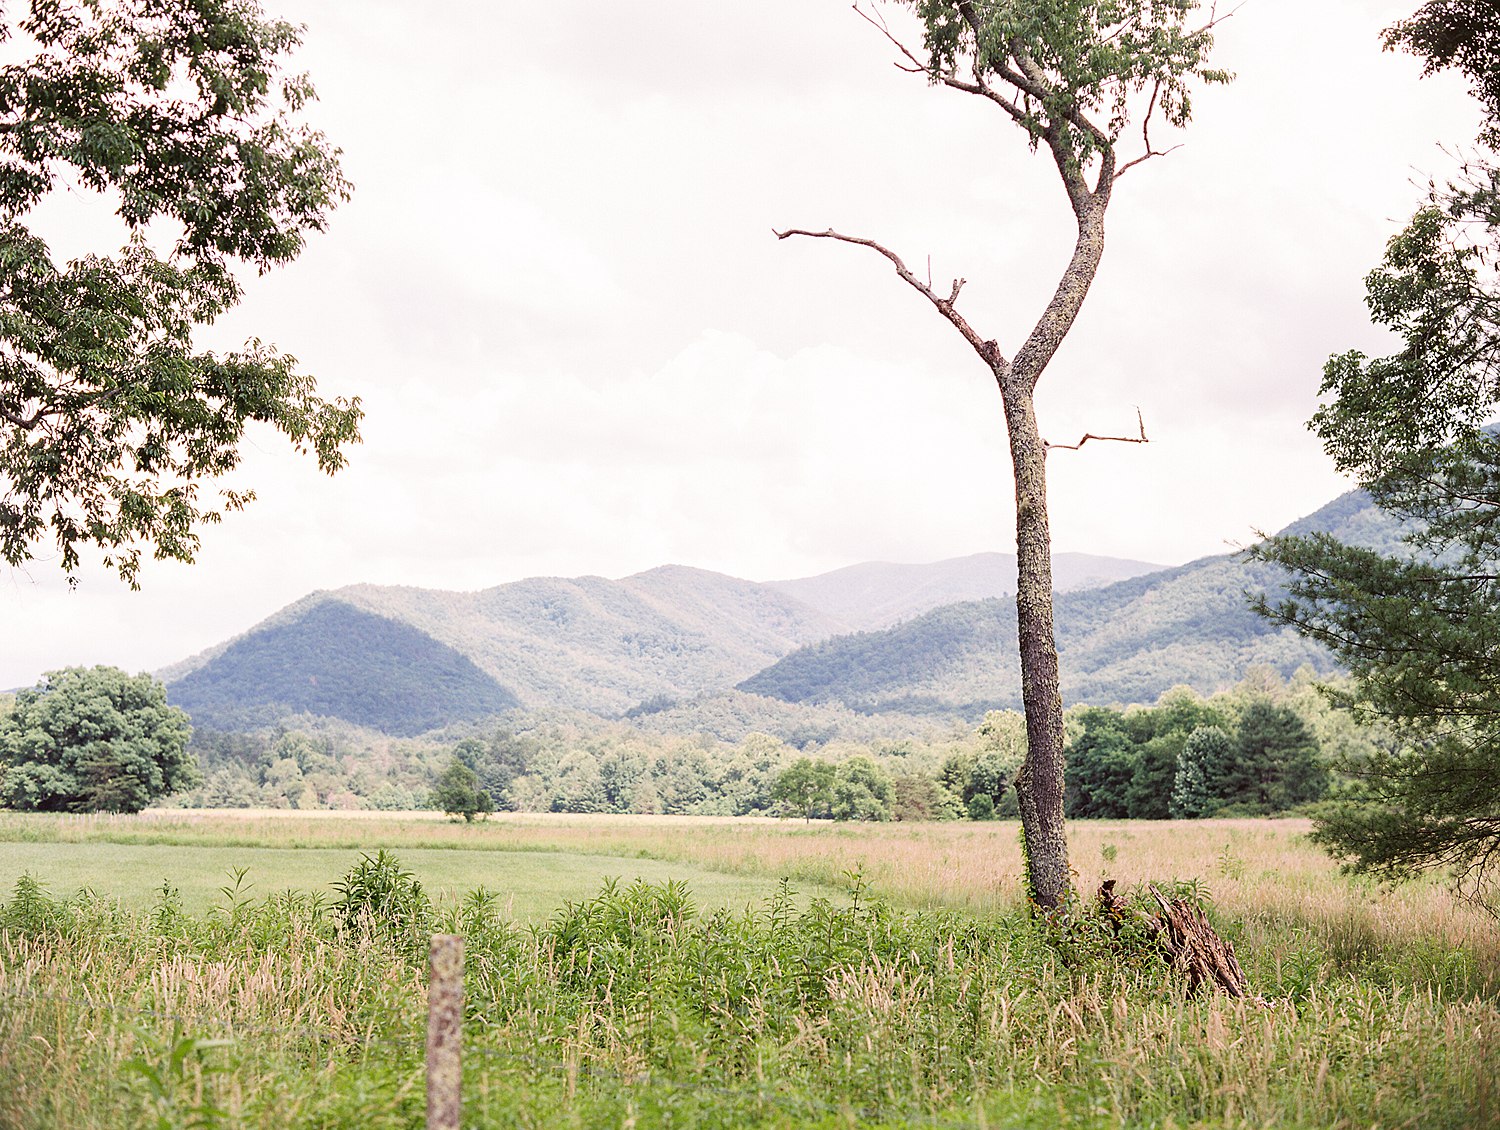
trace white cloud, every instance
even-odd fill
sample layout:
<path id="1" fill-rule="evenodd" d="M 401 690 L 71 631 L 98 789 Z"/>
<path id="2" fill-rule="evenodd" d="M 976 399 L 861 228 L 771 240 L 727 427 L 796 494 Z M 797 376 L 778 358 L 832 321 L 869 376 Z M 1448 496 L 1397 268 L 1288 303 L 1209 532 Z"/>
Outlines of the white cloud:
<path id="1" fill-rule="evenodd" d="M 221 640 L 311 589 L 361 581 L 476 588 L 535 573 L 619 575 L 672 560 L 757 578 L 797 576 L 866 559 L 928 560 L 1011 545 L 1012 495 L 997 390 L 964 344 L 870 252 L 820 241 L 775 241 L 772 226 L 834 227 L 883 239 L 940 283 L 966 275 L 962 309 L 1011 350 L 1053 288 L 1073 233 L 1050 167 L 985 106 L 895 70 L 888 45 L 840 0 L 777 0 L 702 13 L 698 3 L 420 6 L 389 0 L 278 0 L 269 7 L 310 27 L 300 59 L 321 89 L 314 117 L 341 147 L 357 193 L 296 264 L 247 282 L 247 302 L 204 337 L 218 349 L 257 335 L 296 355 L 328 394 L 360 394 L 368 411 L 364 444 L 330 481 L 273 435 L 256 433 L 237 481 L 255 486 L 261 500 L 207 532 L 197 566 L 151 565 L 135 595 L 91 569 L 71 594 L 48 561 L 0 579 L 0 686 L 30 681 L 45 667 L 71 662 L 154 667 Z M 1054 453 L 1049 466 L 1057 547 L 1176 563 L 1286 523 L 1343 489 L 1304 427 L 1328 352 L 1381 344 L 1364 322 L 1360 280 L 1415 199 L 1413 168 L 1441 168 L 1436 144 L 1470 136 L 1474 112 L 1450 77 L 1417 81 L 1414 61 L 1379 51 L 1378 28 L 1409 11 L 1410 2 L 1261 0 L 1223 25 L 1219 57 L 1240 79 L 1202 95 L 1184 149 L 1132 172 L 1117 190 L 1104 266 L 1080 321 L 1043 382 L 1038 409 L 1048 439 L 1130 430 L 1139 404 L 1153 442 Z M 91 246 L 110 226 L 75 200 L 54 213 L 69 250 Z"/>

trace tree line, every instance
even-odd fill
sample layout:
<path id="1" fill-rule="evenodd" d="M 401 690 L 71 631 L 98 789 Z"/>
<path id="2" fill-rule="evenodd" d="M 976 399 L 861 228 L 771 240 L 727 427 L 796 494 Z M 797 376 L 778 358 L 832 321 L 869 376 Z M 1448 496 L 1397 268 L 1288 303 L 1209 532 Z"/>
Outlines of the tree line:
<path id="1" fill-rule="evenodd" d="M 49 811 L 135 811 L 154 802 L 189 806 L 404 810 L 434 808 L 472 818 L 496 811 L 794 816 L 807 820 L 982 820 L 1017 817 L 1014 778 L 1027 749 L 1024 717 L 1017 711 L 991 711 L 977 728 L 930 732 L 922 738 L 796 744 L 759 731 L 730 742 L 703 735 L 666 735 L 599 720 L 516 722 L 450 739 L 399 739 L 308 718 L 306 729 L 280 728 L 238 733 L 192 729 L 155 680 L 101 667 L 54 672 L 0 712 L 0 800 L 12 809 Z M 1234 688 L 1207 698 L 1178 687 L 1150 707 L 1075 707 L 1066 714 L 1066 804 L 1069 817 L 1150 819 L 1279 813 L 1321 799 L 1343 771 L 1372 758 L 1380 734 L 1330 706 L 1311 670 L 1286 681 L 1260 668 Z"/>
<path id="2" fill-rule="evenodd" d="M 960 738 L 863 744 L 839 742 L 802 749 L 760 732 L 732 744 L 701 737 L 666 739 L 615 728 L 568 744 L 561 733 L 499 731 L 488 739 L 468 738 L 454 746 L 430 804 L 471 818 L 490 810 L 793 816 L 808 820 L 985 820 L 1017 817 L 1014 777 L 1025 757 L 1025 722 L 1019 711 L 991 711 L 979 727 Z M 1175 688 L 1150 707 L 1076 707 L 1068 712 L 1065 801 L 1070 818 L 1155 819 L 1282 814 L 1322 800 L 1349 769 L 1369 760 L 1379 745 L 1380 732 L 1331 707 L 1316 676 L 1305 670 L 1286 683 L 1269 669 L 1258 669 L 1232 689 L 1204 699 L 1188 688 Z"/>

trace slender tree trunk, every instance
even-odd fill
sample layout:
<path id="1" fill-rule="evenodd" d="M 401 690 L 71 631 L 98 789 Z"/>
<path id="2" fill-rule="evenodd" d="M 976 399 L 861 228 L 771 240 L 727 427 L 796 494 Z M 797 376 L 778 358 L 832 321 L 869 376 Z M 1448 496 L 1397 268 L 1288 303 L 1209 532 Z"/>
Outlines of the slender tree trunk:
<path id="1" fill-rule="evenodd" d="M 934 289 L 929 268 L 924 281 L 893 251 L 870 239 L 827 230 L 787 229 L 774 234 L 832 239 L 869 248 L 889 260 L 904 284 L 917 291 L 954 327 L 994 374 L 1002 395 L 1015 480 L 1017 508 L 1018 641 L 1029 749 L 1015 783 L 1028 849 L 1031 893 L 1041 907 L 1053 909 L 1065 902 L 1070 884 L 1063 816 L 1064 767 L 1062 710 L 1054 629 L 1045 465 L 1048 447 L 1039 434 L 1032 400 L 1036 384 L 1074 323 L 1098 269 L 1104 248 L 1104 219 L 1117 178 L 1144 161 L 1171 151 L 1154 149 L 1149 132 L 1155 114 L 1180 127 L 1189 116 L 1184 81 L 1191 76 L 1210 83 L 1228 81 L 1224 73 L 1205 69 L 1210 30 L 1225 17 L 1212 8 L 1202 27 L 1193 30 L 1183 21 L 1195 4 L 1151 5 L 1142 0 L 1078 13 L 1078 27 L 1029 26 L 1023 19 L 992 19 L 991 7 L 967 0 L 925 0 L 916 6 L 930 46 L 926 56 L 905 46 L 882 19 L 855 9 L 896 47 L 904 59 L 899 68 L 986 101 L 1026 131 L 1035 150 L 1044 146 L 1053 159 L 1079 229 L 1075 248 L 1051 298 L 1022 345 L 1010 359 L 956 308 L 965 279 L 955 277 L 947 294 Z M 1149 102 L 1138 123 L 1144 152 L 1117 165 L 1117 148 L 1129 96 L 1149 92 Z M 1117 99 L 1106 127 L 1091 121 L 1092 110 L 1111 106 L 1104 89 Z M 1131 43 L 1144 20 L 1152 34 Z M 1083 441 L 1126 438 L 1085 434 Z M 935 38 L 946 46 L 933 54 Z"/>
<path id="2" fill-rule="evenodd" d="M 1047 448 L 1039 433 L 1033 398 L 1036 383 L 1075 320 L 1099 267 L 1104 247 L 1104 215 L 1108 191 L 1074 206 L 1079 230 L 1074 252 L 1048 307 L 1011 365 L 991 362 L 1002 397 L 1015 482 L 1018 573 L 1017 588 L 1018 645 L 1027 731 L 1027 753 L 1014 783 L 1026 842 L 1030 896 L 1043 908 L 1054 909 L 1063 904 L 1071 884 L 1064 821 L 1064 728 L 1055 637 L 1046 472 Z"/>
<path id="3" fill-rule="evenodd" d="M 782 239 L 793 235 L 833 239 L 871 248 L 889 260 L 903 281 L 923 295 L 956 328 L 992 371 L 1001 392 L 1013 465 L 1017 505 L 1018 609 L 1018 643 L 1027 731 L 1027 753 L 1015 782 L 1028 852 L 1028 878 L 1032 896 L 1042 908 L 1055 909 L 1064 903 L 1070 886 L 1063 808 L 1064 779 L 1063 722 L 1054 626 L 1046 473 L 1047 446 L 1040 436 L 1032 400 L 1036 384 L 1074 322 L 1096 274 L 1104 248 L 1104 218 L 1113 176 L 1113 151 L 1105 151 L 1098 188 L 1090 192 L 1059 150 L 1059 167 L 1068 186 L 1078 224 L 1076 248 L 1054 294 L 1013 361 L 1007 361 L 994 340 L 985 340 L 955 307 L 964 280 L 955 280 L 946 298 L 914 274 L 895 253 L 872 240 L 826 231 L 791 229 L 775 233 Z"/>
<path id="4" fill-rule="evenodd" d="M 1049 525 L 1046 489 L 1046 449 L 1039 432 L 1030 390 L 1016 387 L 1014 381 L 1000 379 L 1015 481 L 1018 567 L 1017 602 L 1018 641 L 1028 750 L 1015 784 L 1026 844 L 1032 898 L 1043 908 L 1057 908 L 1064 899 L 1069 886 L 1069 870 L 1063 813 L 1064 739 L 1058 656 L 1055 643 Z"/>

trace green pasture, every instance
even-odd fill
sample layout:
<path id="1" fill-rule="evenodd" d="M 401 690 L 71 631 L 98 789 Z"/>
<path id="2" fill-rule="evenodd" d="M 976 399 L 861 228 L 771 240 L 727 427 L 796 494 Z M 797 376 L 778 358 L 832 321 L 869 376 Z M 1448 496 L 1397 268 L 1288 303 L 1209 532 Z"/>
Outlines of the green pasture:
<path id="1" fill-rule="evenodd" d="M 318 1126 L 402 1130 L 421 1125 L 428 937 L 438 931 L 465 935 L 464 1125 L 479 1127 L 917 1127 L 1361 1128 L 1500 1129 L 1500 936 L 1494 922 L 1434 881 L 1386 891 L 1353 881 L 1305 841 L 1306 824 L 1290 821 L 1073 822 L 1069 841 L 1081 870 L 1107 867 L 1126 891 L 1188 875 L 1222 935 L 1234 942 L 1255 996 L 1193 995 L 1145 932 L 1114 927 L 1082 904 L 1070 919 L 1034 919 L 1019 899 L 1016 830 L 1007 824 L 866 824 L 515 814 L 470 826 L 420 814 L 160 812 L 127 817 L 0 814 L 0 1130 Z M 358 887 L 355 914 L 267 896 L 286 889 L 328 893 L 361 857 L 384 849 L 397 859 Z M 777 898 L 780 877 L 791 876 L 801 898 Z M 440 905 L 412 897 L 407 870 Z M 84 886 L 106 899 L 71 899 Z"/>
<path id="2" fill-rule="evenodd" d="M 333 895 L 333 884 L 360 858 L 360 851 L 341 848 L 309 848 L 135 844 L 100 842 L 0 843 L 0 891 L 8 893 L 23 874 L 30 874 L 55 898 L 89 888 L 136 910 L 152 905 L 164 882 L 179 890 L 185 911 L 198 914 L 228 901 L 223 889 L 234 885 L 234 872 L 246 871 L 237 897 L 257 897 L 289 889 Z M 398 849 L 401 861 L 436 900 L 456 899 L 480 885 L 498 894 L 498 904 L 508 917 L 522 921 L 541 921 L 565 903 L 594 896 L 606 879 L 687 882 L 700 908 L 741 910 L 765 901 L 777 887 L 774 878 L 723 874 L 690 863 L 561 852 L 403 848 Z M 836 894 L 798 884 L 803 896 Z"/>

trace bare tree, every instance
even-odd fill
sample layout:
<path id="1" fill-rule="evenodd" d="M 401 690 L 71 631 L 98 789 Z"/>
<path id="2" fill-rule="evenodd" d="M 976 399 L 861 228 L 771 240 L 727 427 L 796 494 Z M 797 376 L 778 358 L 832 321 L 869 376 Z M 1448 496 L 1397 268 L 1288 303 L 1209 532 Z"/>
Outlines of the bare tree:
<path id="1" fill-rule="evenodd" d="M 879 15 L 854 7 L 900 51 L 898 66 L 935 84 L 986 100 L 1028 135 L 1033 150 L 1044 148 L 1056 167 L 1077 225 L 1076 245 L 1052 296 L 1027 337 L 1010 356 L 956 309 L 965 279 L 955 279 L 946 295 L 915 275 L 895 252 L 875 241 L 830 230 L 787 229 L 775 235 L 825 238 L 869 248 L 891 261 L 901 280 L 922 295 L 960 333 L 993 375 L 1001 395 L 1015 480 L 1016 508 L 1018 642 L 1029 747 L 1015 782 L 1025 838 L 1030 895 L 1041 908 L 1057 909 L 1068 895 L 1069 873 L 1063 815 L 1063 717 L 1054 629 L 1046 471 L 1047 445 L 1040 435 L 1033 402 L 1037 383 L 1073 324 L 1094 278 L 1104 250 L 1104 218 L 1117 180 L 1140 163 L 1169 151 L 1155 149 L 1150 133 L 1154 121 L 1181 128 L 1190 120 L 1189 82 L 1224 83 L 1232 76 L 1206 66 L 1214 26 L 1224 18 L 1212 7 L 1197 25 L 1190 25 L 1198 0 L 897 0 L 916 11 L 925 32 L 921 53 L 903 44 Z M 1139 120 L 1139 151 L 1122 162 L 1119 143 L 1133 116 Z M 1143 425 L 1139 437 L 1085 436 L 1074 448 L 1092 438 L 1146 441 Z"/>

